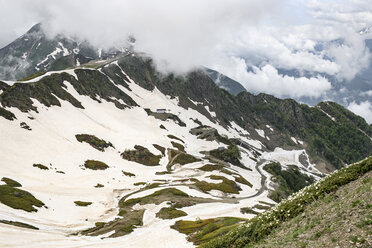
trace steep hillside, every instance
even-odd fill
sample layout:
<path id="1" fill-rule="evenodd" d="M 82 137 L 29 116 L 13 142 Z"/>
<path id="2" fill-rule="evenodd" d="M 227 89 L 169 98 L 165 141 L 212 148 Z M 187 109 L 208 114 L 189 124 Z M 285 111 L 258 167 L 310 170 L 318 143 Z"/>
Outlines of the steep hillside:
<path id="1" fill-rule="evenodd" d="M 230 232 L 202 246 L 215 248 L 220 247 L 371 247 L 372 243 L 372 163 L 372 158 L 369 158 L 332 174 L 312 185 L 305 188 L 273 208 L 263 213 L 234 229 Z"/>
<path id="2" fill-rule="evenodd" d="M 155 70 L 150 59 L 136 53 L 124 56 L 91 62 L 73 68 L 33 75 L 23 81 L 0 83 L 0 127 L 1 131 L 0 154 L 1 195 L 0 200 L 0 246 L 13 247 L 49 247 L 56 243 L 64 247 L 110 247 L 124 243 L 131 247 L 194 247 L 177 229 L 181 230 L 191 222 L 208 219 L 225 231 L 275 205 L 271 192 L 275 192 L 277 182 L 265 169 L 269 164 L 280 163 L 282 173 L 305 179 L 302 185 L 294 185 L 288 181 L 291 190 L 285 190 L 283 197 L 309 183 L 322 177 L 322 173 L 371 154 L 372 150 L 371 130 L 364 120 L 334 103 L 321 103 L 316 108 L 299 104 L 289 99 L 283 100 L 262 94 L 256 96 L 246 92 L 234 96 L 217 86 L 202 69 L 182 76 L 161 74 Z"/>
<path id="3" fill-rule="evenodd" d="M 318 164 L 323 167 L 323 171 L 330 171 L 335 168 L 340 168 L 345 164 L 357 161 L 372 154 L 372 127 L 365 122 L 365 120 L 335 103 L 328 102 L 320 103 L 315 107 L 300 104 L 291 99 L 282 100 L 266 94 L 260 94 L 256 96 L 247 92 L 242 92 L 236 97 L 216 87 L 210 79 L 200 71 L 191 73 L 184 78 L 171 75 L 164 77 L 156 73 L 149 60 L 142 61 L 132 56 L 127 56 L 118 62 L 128 74 L 144 87 L 150 89 L 156 87 L 165 94 L 179 98 L 181 106 L 193 108 L 212 119 L 203 106 L 208 106 L 209 110 L 216 113 L 215 119 L 223 126 L 229 126 L 232 121 L 247 131 L 250 137 L 261 141 L 264 149 L 273 150 L 277 146 L 301 149 L 305 149 L 311 154 L 311 158 Z"/>

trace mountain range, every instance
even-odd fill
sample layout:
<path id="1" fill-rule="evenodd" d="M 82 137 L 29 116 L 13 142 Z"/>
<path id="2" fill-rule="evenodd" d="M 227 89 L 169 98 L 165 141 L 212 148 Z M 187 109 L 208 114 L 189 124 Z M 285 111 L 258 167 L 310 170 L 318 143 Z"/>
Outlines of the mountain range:
<path id="1" fill-rule="evenodd" d="M 187 240 L 176 223 L 181 220 L 202 222 L 211 218 L 219 218 L 216 224 L 225 227 L 223 233 L 274 206 L 294 192 L 319 180 L 329 173 L 372 155 L 372 125 L 335 102 L 325 101 L 312 106 L 299 103 L 292 99 L 281 99 L 263 93 L 256 95 L 247 92 L 235 81 L 216 71 L 201 67 L 185 75 L 159 73 L 148 55 L 132 51 L 129 41 L 127 48 L 104 51 L 62 36 L 49 40 L 37 24 L 26 34 L 0 51 L 1 73 L 7 80 L 0 81 L 1 172 L 0 199 L 0 245 L 8 247 L 34 247 L 59 245 L 65 247 L 113 247 L 124 243 L 130 247 L 195 247 L 192 239 Z"/>

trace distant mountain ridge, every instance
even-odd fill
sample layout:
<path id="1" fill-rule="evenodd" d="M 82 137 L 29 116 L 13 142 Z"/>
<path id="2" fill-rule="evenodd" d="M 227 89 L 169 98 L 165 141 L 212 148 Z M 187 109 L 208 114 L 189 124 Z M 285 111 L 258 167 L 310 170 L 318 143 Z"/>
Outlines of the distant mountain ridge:
<path id="1" fill-rule="evenodd" d="M 230 126 L 234 122 L 249 133 L 252 138 L 260 140 L 266 149 L 271 150 L 278 146 L 297 147 L 305 147 L 314 159 L 320 159 L 337 168 L 341 168 L 345 164 L 351 163 L 371 154 L 372 150 L 372 127 L 365 122 L 365 120 L 333 102 L 323 102 L 314 107 L 298 103 L 291 99 L 279 99 L 267 94 L 254 95 L 244 91 L 235 96 L 218 88 L 205 72 L 200 70 L 189 73 L 185 80 L 175 75 L 160 76 L 153 66 L 150 59 L 143 59 L 133 54 L 119 58 L 117 65 L 111 64 L 100 66 L 95 70 L 76 69 L 74 73 L 87 79 L 77 81 L 71 76 L 64 72 L 53 74 L 43 78 L 38 82 L 33 83 L 34 87 L 27 83 L 16 83 L 12 88 L 6 88 L 0 96 L 0 102 L 3 107 L 15 107 L 23 111 L 36 110 L 32 105 L 30 98 L 35 98 L 47 106 L 59 105 L 58 101 L 55 96 L 65 100 L 69 99 L 74 106 L 81 107 L 78 102 L 65 93 L 61 85 L 63 81 L 76 82 L 76 87 L 82 88 L 78 93 L 84 93 L 96 100 L 95 95 L 99 92 L 100 98 L 113 102 L 119 107 L 124 104 L 128 106 L 135 106 L 134 101 L 124 93 L 118 94 L 109 82 L 113 79 L 116 84 L 128 87 L 121 77 L 120 69 L 125 71 L 129 77 L 136 81 L 140 86 L 148 90 L 158 89 L 165 94 L 179 99 L 180 105 L 185 108 L 193 108 L 213 121 L 217 121 L 224 127 Z M 217 116 L 213 116 L 202 106 L 208 106 L 211 111 L 215 112 Z M 113 95 L 117 100 L 122 99 L 122 103 L 112 100 Z M 296 139 L 306 142 L 306 146 L 296 141 Z M 87 85 L 95 83 L 95 89 Z M 36 86 L 41 86 L 38 91 Z M 55 86 L 51 87 L 52 81 Z"/>

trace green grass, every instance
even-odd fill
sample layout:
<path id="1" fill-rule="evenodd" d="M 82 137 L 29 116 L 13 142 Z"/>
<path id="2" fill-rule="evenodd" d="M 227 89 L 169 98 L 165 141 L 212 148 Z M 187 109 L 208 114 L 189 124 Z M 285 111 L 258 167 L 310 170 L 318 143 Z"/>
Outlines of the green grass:
<path id="1" fill-rule="evenodd" d="M 180 153 L 182 154 L 179 154 L 175 160 L 173 161 L 172 165 L 177 164 L 183 165 L 196 162 L 201 161 L 201 160 L 196 158 L 193 156 L 189 154 L 184 153 Z"/>
<path id="2" fill-rule="evenodd" d="M 88 206 L 92 204 L 92 202 L 78 201 L 74 201 L 74 202 L 76 206 L 80 206 L 84 207 Z"/>
<path id="3" fill-rule="evenodd" d="M 163 207 L 165 208 L 161 208 L 159 212 L 156 215 L 156 217 L 163 219 L 172 219 L 181 217 L 186 216 L 188 214 L 183 211 L 177 209 L 173 207 Z"/>
<path id="4" fill-rule="evenodd" d="M 31 80 L 40 76 L 44 75 L 46 72 L 47 71 L 41 71 L 26 77 L 18 81 L 26 81 Z"/>
<path id="5" fill-rule="evenodd" d="M 154 147 L 161 152 L 163 156 L 165 156 L 166 148 L 163 147 L 159 145 L 155 144 L 153 144 Z"/>
<path id="6" fill-rule="evenodd" d="M 282 222 L 292 219 L 304 212 L 306 206 L 330 193 L 335 191 L 342 186 L 347 184 L 355 180 L 372 170 L 372 157 L 349 166 L 338 171 L 322 179 L 318 182 L 306 187 L 300 191 L 296 193 L 286 200 L 284 200 L 275 207 L 249 220 L 244 224 L 234 229 L 229 233 L 206 244 L 201 246 L 205 248 L 213 248 L 234 247 L 238 248 L 252 245 L 265 239 L 274 230 L 279 227 Z"/>
<path id="7" fill-rule="evenodd" d="M 240 212 L 244 214 L 250 214 L 257 215 L 260 213 L 256 211 L 249 207 L 244 207 L 240 209 Z"/>
<path id="8" fill-rule="evenodd" d="M 238 176 L 236 176 L 234 177 L 236 182 L 247 185 L 247 186 L 252 187 L 254 186 L 247 180 L 240 175 Z"/>
<path id="9" fill-rule="evenodd" d="M 121 172 L 126 176 L 131 177 L 135 177 L 135 174 L 129 172 L 123 171 Z"/>
<path id="10" fill-rule="evenodd" d="M 219 164 L 207 164 L 197 169 L 204 171 L 209 172 L 216 170 L 221 170 L 225 167 Z"/>
<path id="11" fill-rule="evenodd" d="M 26 191 L 6 185 L 0 185 L 0 202 L 3 204 L 15 209 L 18 209 L 23 210 L 29 212 L 35 212 L 38 210 L 34 207 L 40 207 L 44 206 L 44 203 L 34 197 L 33 195 Z"/>
<path id="12" fill-rule="evenodd" d="M 182 144 L 172 141 L 171 140 L 171 144 L 174 145 L 172 146 L 178 149 L 179 151 L 184 152 L 185 152 L 185 148 Z"/>
<path id="13" fill-rule="evenodd" d="M 174 197 L 184 197 L 188 198 L 190 196 L 185 193 L 184 192 L 174 188 L 167 188 L 155 192 L 152 194 L 144 197 L 138 198 L 133 198 L 125 201 L 121 200 L 120 205 L 120 207 L 132 206 L 138 203 L 141 205 L 143 205 L 151 203 L 160 203 L 165 201 L 161 199 L 161 196 L 165 196 L 165 198 L 169 198 L 170 199 Z"/>
<path id="14" fill-rule="evenodd" d="M 196 245 L 200 244 L 220 236 L 226 233 L 236 226 L 236 225 L 241 222 L 245 220 L 243 219 L 231 217 L 225 217 L 221 218 L 209 219 L 204 220 L 188 221 L 181 220 L 176 222 L 171 228 L 172 228 L 180 232 L 188 235 L 188 240 L 192 242 Z"/>
<path id="15" fill-rule="evenodd" d="M 104 149 L 109 147 L 113 147 L 113 145 L 109 142 L 106 141 L 102 139 L 100 139 L 93 135 L 83 134 L 77 134 L 75 136 L 78 141 L 82 143 L 83 142 L 87 143 L 93 147 L 94 148 L 100 151 L 104 151 Z"/>
<path id="16" fill-rule="evenodd" d="M 12 187 L 22 187 L 22 185 L 18 182 L 12 179 L 5 177 L 4 177 L 0 180 L 4 182 L 9 186 Z"/>
<path id="17" fill-rule="evenodd" d="M 146 182 L 137 182 L 133 184 L 135 186 L 146 185 Z"/>
<path id="18" fill-rule="evenodd" d="M 0 224 L 1 223 L 14 226 L 30 229 L 37 230 L 38 230 L 40 229 L 32 225 L 25 223 L 16 221 L 0 220 Z"/>
<path id="19" fill-rule="evenodd" d="M 94 160 L 87 160 L 86 162 L 85 160 L 84 167 L 92 170 L 105 170 L 110 167 L 109 166 L 103 162 Z"/>
<path id="20" fill-rule="evenodd" d="M 33 164 L 33 167 L 40 168 L 38 169 L 44 170 L 48 170 L 50 169 L 46 166 L 41 164 Z"/>
<path id="21" fill-rule="evenodd" d="M 155 155 L 150 152 L 147 148 L 137 145 L 136 145 L 133 150 L 128 150 L 124 151 L 121 155 L 123 159 L 125 159 L 129 161 L 135 162 L 148 166 L 154 166 L 159 165 L 160 160 L 162 156 L 160 155 Z"/>
<path id="22" fill-rule="evenodd" d="M 296 192 L 308 185 L 314 183 L 315 179 L 311 176 L 309 176 L 300 172 L 297 166 L 292 165 L 288 166 L 287 170 L 282 169 L 281 163 L 272 163 L 264 165 L 263 169 L 265 170 L 272 175 L 273 175 L 272 180 L 278 184 L 275 190 L 270 192 L 269 197 L 270 198 L 275 201 L 278 202 L 286 198 L 291 194 Z"/>
<path id="23" fill-rule="evenodd" d="M 209 152 L 211 156 L 215 157 L 226 162 L 233 164 L 233 165 L 242 166 L 241 162 L 240 161 L 241 157 L 240 152 L 237 146 L 233 144 L 231 145 L 229 145 L 228 148 L 222 151 L 218 150 L 219 149 L 212 150 Z"/>
<path id="24" fill-rule="evenodd" d="M 222 180 L 222 182 L 220 183 L 211 183 L 203 181 L 195 180 L 195 186 L 197 187 L 204 192 L 208 192 L 212 190 L 217 190 L 221 191 L 225 193 L 238 194 L 241 189 L 235 182 L 224 177 L 220 176 L 211 175 L 210 178 L 214 180 Z"/>

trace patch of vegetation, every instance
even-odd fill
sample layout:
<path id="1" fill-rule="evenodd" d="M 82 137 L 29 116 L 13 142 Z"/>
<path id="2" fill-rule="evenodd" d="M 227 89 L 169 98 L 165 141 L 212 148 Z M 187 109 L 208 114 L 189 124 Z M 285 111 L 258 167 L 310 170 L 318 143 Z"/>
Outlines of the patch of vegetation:
<path id="1" fill-rule="evenodd" d="M 201 160 L 196 158 L 193 156 L 189 154 L 183 153 L 182 153 L 177 156 L 177 157 L 173 162 L 173 164 L 178 164 L 183 165 L 196 162 L 201 161 Z"/>
<path id="2" fill-rule="evenodd" d="M 162 129 L 167 130 L 164 125 L 161 124 L 160 127 Z"/>
<path id="3" fill-rule="evenodd" d="M 135 177 L 135 174 L 129 172 L 123 171 L 121 172 L 126 176 L 131 177 Z"/>
<path id="4" fill-rule="evenodd" d="M 222 182 L 220 183 L 211 183 L 203 181 L 198 181 L 200 180 L 195 179 L 195 186 L 197 187 L 204 192 L 208 193 L 206 192 L 213 190 L 218 190 L 225 193 L 238 194 L 241 189 L 236 183 L 237 182 L 228 179 L 224 177 L 220 176 L 211 175 L 210 178 L 214 180 L 222 180 Z"/>
<path id="5" fill-rule="evenodd" d="M 332 192 L 334 192 L 342 186 L 356 180 L 368 172 L 372 171 L 372 157 L 360 162 L 353 164 L 334 173 L 311 185 L 306 187 L 286 200 L 284 200 L 275 207 L 247 221 L 245 224 L 233 229 L 231 232 L 204 245 L 201 247 L 208 248 L 213 248 L 234 247 L 238 248 L 248 246 L 252 246 L 258 242 L 262 241 L 285 221 L 293 219 L 303 213 L 306 207 L 317 200 Z"/>
<path id="6" fill-rule="evenodd" d="M 25 223 L 16 221 L 0 220 L 0 224 L 1 223 L 14 226 L 30 229 L 37 230 L 38 230 L 40 229 L 32 225 Z"/>
<path id="7" fill-rule="evenodd" d="M 254 210 L 253 209 L 253 208 L 248 207 L 244 207 L 240 209 L 240 212 L 243 214 L 250 214 L 257 215 L 260 213 Z"/>
<path id="8" fill-rule="evenodd" d="M 163 147 L 159 145 L 155 144 L 153 144 L 154 147 L 161 152 L 163 156 L 165 156 L 166 148 Z"/>
<path id="9" fill-rule="evenodd" d="M 18 182 L 12 179 L 5 177 L 4 177 L 0 180 L 4 182 L 9 186 L 12 187 L 22 187 L 22 185 Z"/>
<path id="10" fill-rule="evenodd" d="M 74 201 L 74 202 L 76 206 L 80 206 L 84 207 L 88 206 L 92 204 L 92 202 L 78 201 Z"/>
<path id="11" fill-rule="evenodd" d="M 145 210 L 133 210 L 128 212 L 121 210 L 118 215 L 122 217 L 106 223 L 100 222 L 96 223 L 95 226 L 87 230 L 79 232 L 84 235 L 96 236 L 106 234 L 113 231 L 115 232 L 108 237 L 112 238 L 119 237 L 125 235 L 130 234 L 136 227 L 144 225 L 142 221 Z"/>
<path id="12" fill-rule="evenodd" d="M 142 164 L 148 166 L 154 166 L 159 165 L 159 164 L 161 157 L 160 155 L 155 155 L 150 152 L 147 148 L 137 145 L 136 145 L 133 150 L 128 150 L 124 151 L 121 155 L 123 159 L 124 159 Z"/>
<path id="13" fill-rule="evenodd" d="M 146 185 L 146 182 L 137 182 L 133 184 L 135 186 Z"/>
<path id="14" fill-rule="evenodd" d="M 254 208 L 261 210 L 267 210 L 271 208 L 270 206 L 263 205 L 259 204 L 255 204 L 257 205 L 254 205 L 253 209 Z"/>
<path id="15" fill-rule="evenodd" d="M 48 170 L 50 169 L 46 166 L 41 164 L 33 164 L 33 167 L 40 168 L 38 169 L 44 170 Z"/>
<path id="16" fill-rule="evenodd" d="M 168 138 L 177 140 L 183 142 L 181 143 L 185 143 L 183 140 L 173 135 L 167 135 Z"/>
<path id="17" fill-rule="evenodd" d="M 271 163 L 264 166 L 263 169 L 269 173 L 274 176 L 272 180 L 279 185 L 276 190 L 272 192 L 270 192 L 269 196 L 273 201 L 279 202 L 287 197 L 291 194 L 296 192 L 308 185 L 314 183 L 315 179 L 311 176 L 304 174 L 299 171 L 298 167 L 294 166 L 288 166 L 288 170 L 282 170 L 280 163 Z"/>
<path id="18" fill-rule="evenodd" d="M 20 127 L 29 131 L 33 130 L 31 128 L 31 127 L 24 122 L 21 122 L 20 125 Z"/>
<path id="19" fill-rule="evenodd" d="M 162 183 L 153 183 L 149 184 L 145 187 L 142 189 L 145 190 L 156 188 L 164 184 Z"/>
<path id="20" fill-rule="evenodd" d="M 0 116 L 4 117 L 6 119 L 11 121 L 16 119 L 15 115 L 11 112 L 1 107 L 0 108 Z"/>
<path id="21" fill-rule="evenodd" d="M 20 80 L 18 81 L 28 81 L 43 75 L 47 72 L 45 71 L 42 71 L 35 73 Z"/>
<path id="22" fill-rule="evenodd" d="M 198 203 L 205 203 L 214 201 L 206 198 L 192 197 L 180 190 L 173 188 L 166 188 L 157 191 L 150 195 L 138 198 L 133 198 L 125 201 L 125 198 L 121 199 L 119 203 L 119 207 L 127 209 L 130 208 L 136 204 L 144 205 L 153 203 L 157 205 L 167 201 L 171 202 L 173 208 L 180 208 L 188 206 L 192 206 Z"/>
<path id="23" fill-rule="evenodd" d="M 231 140 L 228 139 L 228 137 L 223 135 L 221 136 L 215 128 L 212 128 L 208 126 L 202 125 L 199 126 L 191 129 L 190 132 L 192 134 L 197 136 L 199 140 L 200 139 L 203 139 L 209 141 L 216 141 L 220 143 L 223 143 L 227 145 L 231 145 L 232 144 Z"/>
<path id="24" fill-rule="evenodd" d="M 247 186 L 252 187 L 254 186 L 250 183 L 250 182 L 240 175 L 238 176 L 236 176 L 234 177 L 236 182 L 247 185 Z"/>
<path id="25" fill-rule="evenodd" d="M 104 149 L 109 147 L 113 147 L 113 145 L 109 142 L 106 141 L 102 139 L 100 139 L 93 135 L 83 134 L 77 134 L 75 136 L 78 141 L 82 143 L 83 142 L 87 143 L 93 147 L 94 148 L 100 151 L 104 151 Z"/>
<path id="26" fill-rule="evenodd" d="M 237 146 L 233 144 L 234 145 L 229 145 L 228 148 L 222 151 L 221 151 L 218 149 L 212 150 L 210 151 L 210 155 L 226 162 L 228 162 L 234 165 L 241 166 L 242 166 L 241 162 L 240 161 L 241 157 L 240 152 Z"/>
<path id="27" fill-rule="evenodd" d="M 276 206 L 275 205 L 275 204 L 270 203 L 263 201 L 259 201 L 259 203 L 272 207 Z"/>
<path id="28" fill-rule="evenodd" d="M 201 122 L 196 118 L 197 119 L 190 118 L 190 119 L 200 126 L 204 125 L 201 123 L 203 122 Z"/>
<path id="29" fill-rule="evenodd" d="M 98 183 L 93 187 L 98 188 L 102 188 L 105 186 L 102 184 Z"/>
<path id="30" fill-rule="evenodd" d="M 74 106 L 78 108 L 83 108 L 82 104 L 75 98 L 71 94 L 66 91 L 66 86 L 63 82 L 68 81 L 80 95 L 88 96 L 94 100 L 100 102 L 100 99 L 104 99 L 115 104 L 115 106 L 122 109 L 128 106 L 137 106 L 137 104 L 126 94 L 115 86 L 107 77 L 107 76 L 96 70 L 76 69 L 74 71 L 78 78 L 78 80 L 73 76 L 64 72 L 52 74 L 44 77 L 36 82 L 31 82 L 26 84 L 22 83 L 16 83 L 7 89 L 1 94 L 0 101 L 3 107 L 15 107 L 19 109 L 23 112 L 26 112 L 30 110 L 37 111 L 37 109 L 33 104 L 32 98 L 36 99 L 42 104 L 48 107 L 53 106 L 61 106 L 60 99 L 70 102 Z M 120 103 L 118 100 L 123 100 L 126 105 Z"/>
<path id="31" fill-rule="evenodd" d="M 15 209 L 20 209 L 29 212 L 35 212 L 38 210 L 34 207 L 40 207 L 44 206 L 44 203 L 34 197 L 33 195 L 26 191 L 7 185 L 0 185 L 0 202 L 3 204 Z"/>
<path id="32" fill-rule="evenodd" d="M 156 118 L 157 119 L 164 121 L 168 120 L 172 120 L 178 125 L 182 127 L 185 127 L 186 125 L 177 115 L 170 113 L 161 113 L 153 112 L 149 109 L 144 109 L 149 116 L 152 116 Z"/>
<path id="33" fill-rule="evenodd" d="M 178 164 L 183 165 L 200 161 L 202 160 L 196 158 L 193 156 L 189 154 L 183 153 L 176 153 L 178 154 L 174 155 L 174 159 L 167 165 L 167 170 L 170 171 L 171 171 L 173 165 Z"/>
<path id="34" fill-rule="evenodd" d="M 204 171 L 209 172 L 217 170 L 221 170 L 225 167 L 223 165 L 217 164 L 207 164 L 197 169 Z"/>
<path id="35" fill-rule="evenodd" d="M 89 229 L 80 233 L 90 235 L 100 235 L 115 231 L 110 237 L 116 237 L 128 234 L 135 228 L 142 225 L 143 214 L 145 210 L 133 210 L 132 207 L 137 204 L 143 205 L 152 203 L 157 205 L 163 202 L 171 202 L 171 208 L 175 209 L 194 205 L 198 203 L 203 203 L 212 202 L 213 200 L 195 197 L 191 197 L 185 193 L 175 188 L 167 188 L 156 191 L 152 194 L 143 197 L 126 200 L 131 194 L 123 197 L 119 202 L 119 216 L 121 217 L 114 220 Z M 162 210 L 160 215 L 164 217 L 168 214 L 170 215 L 181 214 L 177 211 L 173 211 Z"/>
<path id="36" fill-rule="evenodd" d="M 105 170 L 109 168 L 109 166 L 103 162 L 94 160 L 87 160 L 86 162 L 85 160 L 84 167 L 92 170 Z"/>
<path id="37" fill-rule="evenodd" d="M 159 212 L 156 215 L 156 217 L 163 219 L 171 219 L 178 218 L 183 216 L 187 216 L 187 214 L 183 211 L 177 209 L 173 207 L 163 207 L 165 208 L 161 208 Z"/>
<path id="38" fill-rule="evenodd" d="M 65 174 L 65 172 L 61 171 L 56 171 L 56 173 Z"/>
<path id="39" fill-rule="evenodd" d="M 188 221 L 181 220 L 176 222 L 171 228 L 175 229 L 181 233 L 188 235 L 188 241 L 192 242 L 196 245 L 203 243 L 220 236 L 226 233 L 236 226 L 240 223 L 244 221 L 244 219 L 237 218 L 231 217 L 225 217 L 221 218 L 209 219 L 204 220 Z"/>
<path id="40" fill-rule="evenodd" d="M 173 146 L 174 147 L 178 149 L 179 151 L 184 152 L 185 152 L 185 148 L 182 144 L 175 142 L 171 141 L 171 143 Z"/>

